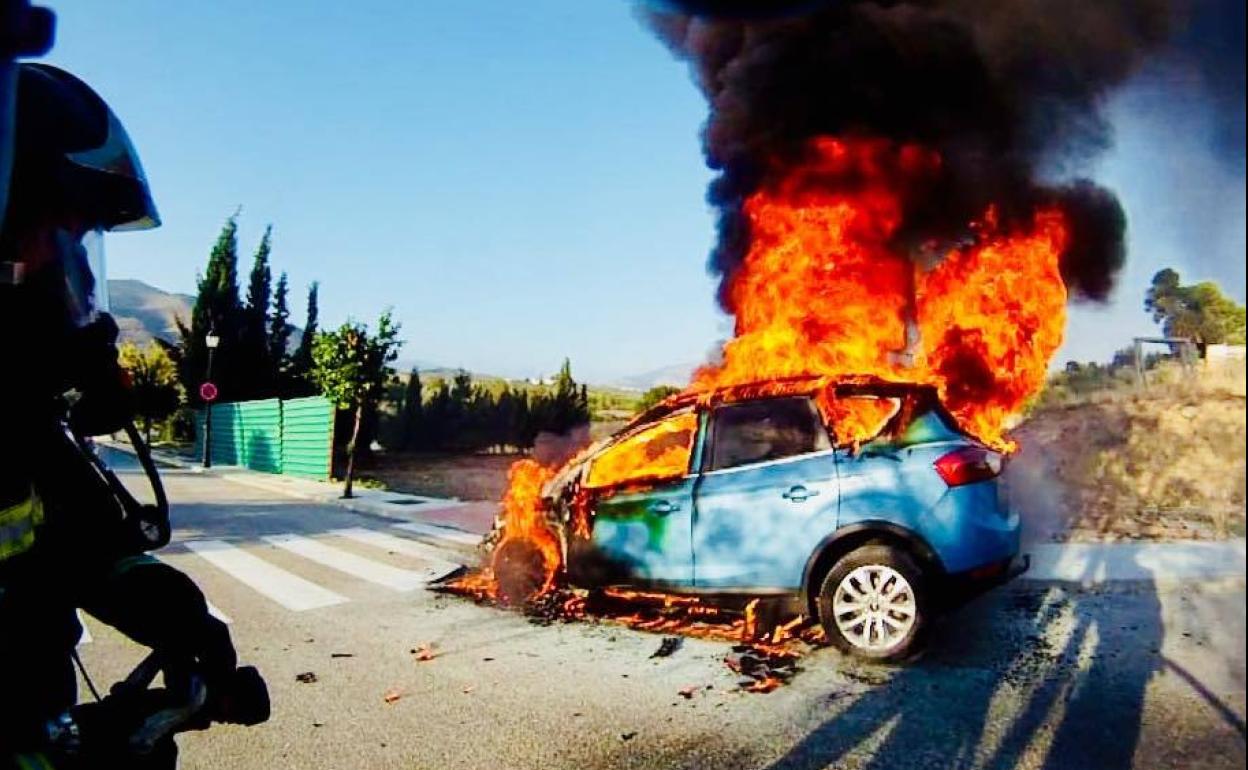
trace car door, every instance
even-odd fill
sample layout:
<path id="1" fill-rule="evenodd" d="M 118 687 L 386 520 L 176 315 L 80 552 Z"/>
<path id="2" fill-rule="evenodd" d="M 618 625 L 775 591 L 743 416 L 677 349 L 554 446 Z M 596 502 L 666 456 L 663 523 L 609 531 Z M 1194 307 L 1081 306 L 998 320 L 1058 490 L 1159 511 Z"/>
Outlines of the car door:
<path id="1" fill-rule="evenodd" d="M 835 529 L 838 499 L 836 469 L 830 438 L 812 401 L 804 396 L 757 400 L 721 406 L 711 414 L 710 432 L 704 442 L 701 474 L 696 487 L 693 528 L 694 580 L 699 588 L 723 589 L 792 588 L 799 585 L 805 562 L 822 537 Z"/>
<path id="2" fill-rule="evenodd" d="M 699 418 L 695 411 L 689 410 L 671 415 L 620 440 L 592 460 L 584 485 L 596 498 L 591 534 L 592 552 L 579 560 L 580 580 L 588 584 L 653 583 L 687 586 L 692 584 L 691 520 L 695 477 L 689 473 Z"/>

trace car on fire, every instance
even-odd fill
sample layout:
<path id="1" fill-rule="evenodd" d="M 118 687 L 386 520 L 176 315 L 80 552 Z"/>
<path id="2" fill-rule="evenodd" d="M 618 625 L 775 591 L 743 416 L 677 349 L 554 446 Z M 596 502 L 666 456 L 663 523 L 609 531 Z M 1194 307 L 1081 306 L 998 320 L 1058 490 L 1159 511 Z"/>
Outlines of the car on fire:
<path id="1" fill-rule="evenodd" d="M 845 377 L 794 379 L 676 395 L 643 414 L 615 435 L 582 451 L 542 487 L 543 506 L 559 531 L 569 582 L 583 587 L 653 589 L 725 601 L 763 599 L 818 619 L 831 643 L 845 652 L 877 660 L 902 660 L 919 651 L 930 619 L 962 598 L 1004 582 L 1027 568 L 1020 551 L 1020 517 L 1009 509 L 999 476 L 1006 456 L 962 431 L 929 386 Z"/>

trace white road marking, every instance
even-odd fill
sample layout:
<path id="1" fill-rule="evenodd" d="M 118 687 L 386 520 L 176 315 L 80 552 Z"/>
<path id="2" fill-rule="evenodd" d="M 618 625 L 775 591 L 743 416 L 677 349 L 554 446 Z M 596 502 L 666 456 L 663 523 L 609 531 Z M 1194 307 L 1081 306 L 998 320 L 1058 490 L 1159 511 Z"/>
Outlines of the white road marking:
<path id="1" fill-rule="evenodd" d="M 77 615 L 79 623 L 81 627 L 81 633 L 78 644 L 81 645 L 92 643 L 93 638 L 87 625 L 84 613 L 80 610 L 77 610 Z"/>
<path id="2" fill-rule="evenodd" d="M 346 598 L 267 562 L 242 549 L 219 540 L 185 541 L 186 547 L 212 564 L 256 591 L 291 610 L 300 611 L 344 603 Z"/>
<path id="3" fill-rule="evenodd" d="M 468 545 L 475 546 L 481 542 L 482 537 L 462 530 L 416 522 L 409 522 L 395 525 L 396 528 L 435 538 Z"/>
<path id="4" fill-rule="evenodd" d="M 232 620 L 229 616 L 209 601 L 205 600 L 206 601 L 208 613 L 222 622 L 226 624 L 231 624 Z M 175 569 L 178 569 L 161 560 L 158 556 L 154 556 L 157 560 L 162 562 Z M 197 587 L 203 588 L 196 583 Z"/>
<path id="5" fill-rule="evenodd" d="M 399 591 L 407 591 L 424 585 L 430 579 L 423 573 L 402 569 L 368 559 L 307 537 L 293 534 L 264 536 L 264 540 L 278 547 L 355 577 Z"/>
<path id="6" fill-rule="evenodd" d="M 232 620 L 230 617 L 217 607 L 210 602 L 207 602 L 207 607 L 209 614 L 216 618 L 224 624 L 231 624 Z"/>
<path id="7" fill-rule="evenodd" d="M 461 564 L 449 561 L 445 557 L 445 553 L 436 548 L 426 544 L 388 534 L 384 532 L 363 528 L 350 528 L 329 531 L 329 534 L 345 538 L 387 551 L 415 557 L 427 562 L 428 566 L 425 572 L 429 580 L 436 579 L 460 568 Z"/>

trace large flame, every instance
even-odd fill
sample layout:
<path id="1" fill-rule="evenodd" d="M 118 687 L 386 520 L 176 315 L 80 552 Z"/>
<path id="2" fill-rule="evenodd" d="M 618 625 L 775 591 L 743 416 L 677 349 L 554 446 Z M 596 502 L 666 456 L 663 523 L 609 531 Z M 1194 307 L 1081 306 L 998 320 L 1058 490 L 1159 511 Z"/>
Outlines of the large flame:
<path id="1" fill-rule="evenodd" d="M 1062 341 L 1067 293 L 1058 269 L 1066 234 L 1064 219 L 1057 210 L 1039 211 L 1028 229 L 1003 233 L 990 209 L 973 227 L 974 241 L 921 259 L 895 246 L 907 195 L 939 171 L 940 158 L 919 148 L 866 139 L 822 139 L 813 143 L 811 159 L 745 201 L 752 241 L 744 261 L 728 280 L 727 303 L 736 320 L 734 337 L 723 345 L 720 361 L 697 370 L 691 388 L 701 390 L 801 375 L 863 375 L 935 385 L 947 407 L 968 431 L 987 442 L 1006 447 L 1005 423 L 1041 387 L 1050 357 Z M 908 338 L 908 321 L 920 339 Z"/>
<path id="2" fill-rule="evenodd" d="M 512 463 L 508 471 L 508 486 L 501 502 L 502 538 L 493 545 L 489 567 L 467 575 L 453 585 L 466 592 L 502 601 L 506 604 L 521 604 L 547 592 L 553 587 L 558 571 L 562 565 L 562 548 L 558 537 L 545 516 L 541 498 L 541 488 L 553 476 L 553 471 L 530 458 Z"/>

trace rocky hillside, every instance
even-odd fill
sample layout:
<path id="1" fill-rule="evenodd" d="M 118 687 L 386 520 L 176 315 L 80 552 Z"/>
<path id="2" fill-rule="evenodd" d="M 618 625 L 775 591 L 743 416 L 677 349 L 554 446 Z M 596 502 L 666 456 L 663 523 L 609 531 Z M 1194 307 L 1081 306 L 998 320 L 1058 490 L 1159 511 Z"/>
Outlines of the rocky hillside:
<path id="1" fill-rule="evenodd" d="M 188 322 L 194 298 L 188 295 L 169 293 L 138 280 L 122 279 L 108 281 L 110 309 L 121 330 L 121 341 L 143 344 L 156 337 L 172 342 L 178 337 L 175 319 L 179 317 Z"/>

